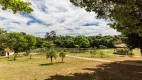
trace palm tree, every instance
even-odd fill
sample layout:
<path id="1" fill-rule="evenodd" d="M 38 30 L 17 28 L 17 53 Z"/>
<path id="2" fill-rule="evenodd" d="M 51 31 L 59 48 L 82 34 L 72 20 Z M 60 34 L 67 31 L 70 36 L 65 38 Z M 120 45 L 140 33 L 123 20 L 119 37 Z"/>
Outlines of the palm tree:
<path id="1" fill-rule="evenodd" d="M 48 52 L 46 52 L 46 57 L 47 59 L 50 58 L 52 64 L 53 58 L 56 59 L 57 57 L 56 51 L 55 50 L 51 50 Z"/>
<path id="2" fill-rule="evenodd" d="M 66 53 L 64 52 L 62 52 L 58 55 L 62 58 L 62 62 L 64 62 L 64 58 L 66 57 Z"/>

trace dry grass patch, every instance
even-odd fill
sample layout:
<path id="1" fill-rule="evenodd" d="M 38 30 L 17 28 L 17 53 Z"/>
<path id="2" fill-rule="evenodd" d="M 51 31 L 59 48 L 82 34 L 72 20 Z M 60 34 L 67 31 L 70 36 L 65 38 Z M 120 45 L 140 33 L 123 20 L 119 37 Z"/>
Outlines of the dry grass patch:
<path id="1" fill-rule="evenodd" d="M 50 64 L 50 60 L 48 60 L 42 55 L 35 55 L 34 54 L 33 59 L 28 59 L 28 57 L 18 57 L 16 61 L 8 61 L 7 58 L 1 59 L 0 60 L 0 80 L 141 80 L 142 78 L 142 67 L 126 65 L 113 63 L 105 63 L 92 61 L 76 59 L 74 58 L 68 58 L 70 57 L 65 58 L 65 63 L 61 63 L 61 59 L 59 58 L 55 61 L 54 59 L 54 64 Z"/>

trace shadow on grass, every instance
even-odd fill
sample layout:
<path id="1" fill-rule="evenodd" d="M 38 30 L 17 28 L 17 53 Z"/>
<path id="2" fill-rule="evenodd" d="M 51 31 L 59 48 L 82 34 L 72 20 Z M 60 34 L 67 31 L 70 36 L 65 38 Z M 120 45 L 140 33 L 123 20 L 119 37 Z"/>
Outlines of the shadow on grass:
<path id="1" fill-rule="evenodd" d="M 44 80 L 142 80 L 142 66 L 137 66 L 129 65 L 114 63 L 106 63 L 104 64 L 98 65 L 97 68 L 83 68 L 83 70 L 85 70 L 86 72 L 86 70 L 90 72 L 88 73 L 76 73 L 65 75 L 58 75 L 60 74 L 56 75 L 50 76 L 51 77 Z M 135 63 L 138 61 L 126 61 L 127 62 L 131 62 Z M 124 62 L 125 62 L 125 61 L 121 61 Z"/>
<path id="2" fill-rule="evenodd" d="M 47 66 L 52 65 L 65 63 L 66 62 L 58 62 L 54 63 L 51 63 L 39 64 L 41 66 Z"/>

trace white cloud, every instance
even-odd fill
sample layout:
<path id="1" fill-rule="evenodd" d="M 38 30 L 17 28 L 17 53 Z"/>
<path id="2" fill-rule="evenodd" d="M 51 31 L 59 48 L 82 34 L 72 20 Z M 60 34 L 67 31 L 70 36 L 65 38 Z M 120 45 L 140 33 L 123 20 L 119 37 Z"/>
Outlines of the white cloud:
<path id="1" fill-rule="evenodd" d="M 108 35 L 115 35 L 120 34 L 115 30 L 111 29 L 107 24 L 109 23 L 106 21 L 101 19 L 97 19 L 95 18 L 96 14 L 92 12 L 91 13 L 87 12 L 82 8 L 76 7 L 71 3 L 70 4 L 69 0 L 26 0 L 24 1 L 28 1 L 32 3 L 32 6 L 34 10 L 35 11 L 30 14 L 33 18 L 29 17 L 25 17 L 19 14 L 20 13 L 14 14 L 9 11 L 4 11 L 0 10 L 0 17 L 3 17 L 7 19 L 5 20 L 1 20 L 0 26 L 1 26 L 0 28 L 4 28 L 10 31 L 25 32 L 29 34 L 32 34 L 36 36 L 40 36 L 43 37 L 45 33 L 43 32 L 48 32 L 54 30 L 56 31 L 57 35 L 75 35 L 80 34 L 88 36 L 99 35 L 97 34 Z M 98 25 L 83 26 L 86 24 L 96 24 Z M 32 21 L 35 23 L 31 23 L 30 25 L 25 24 L 30 21 Z M 48 26 L 44 24 L 53 24 L 49 26 Z M 17 23 L 12 23 L 14 22 L 19 22 Z M 35 19 L 37 20 L 32 20 Z M 40 22 L 35 22 L 38 21 Z"/>

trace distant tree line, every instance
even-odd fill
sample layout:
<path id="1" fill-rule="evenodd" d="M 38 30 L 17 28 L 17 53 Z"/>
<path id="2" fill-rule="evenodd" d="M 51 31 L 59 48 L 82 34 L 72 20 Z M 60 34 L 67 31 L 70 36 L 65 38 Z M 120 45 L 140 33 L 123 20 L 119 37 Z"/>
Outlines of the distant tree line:
<path id="1" fill-rule="evenodd" d="M 79 35 L 80 36 L 56 36 L 56 32 L 54 31 L 48 32 L 45 34 L 45 38 L 36 37 L 32 35 L 27 34 L 23 32 L 8 32 L 4 30 L 0 29 L 0 51 L 4 51 L 4 49 L 9 48 L 15 51 L 16 52 L 26 51 L 31 49 L 42 48 L 50 48 L 54 47 L 61 48 L 113 48 L 113 45 L 116 44 L 122 43 L 126 38 L 126 37 L 121 35 L 117 36 L 89 36 L 87 37 Z"/>
<path id="2" fill-rule="evenodd" d="M 123 36 L 125 35 L 110 36 L 100 36 L 102 35 L 94 36 L 81 36 L 83 35 L 75 36 L 56 36 L 56 32 L 54 31 L 50 31 L 52 32 L 47 32 L 45 35 L 45 40 L 47 41 L 51 41 L 57 46 L 55 47 L 64 48 L 104 48 L 102 47 L 107 48 L 113 48 L 114 46 L 114 44 L 118 44 L 122 43 L 126 41 L 127 37 Z"/>

